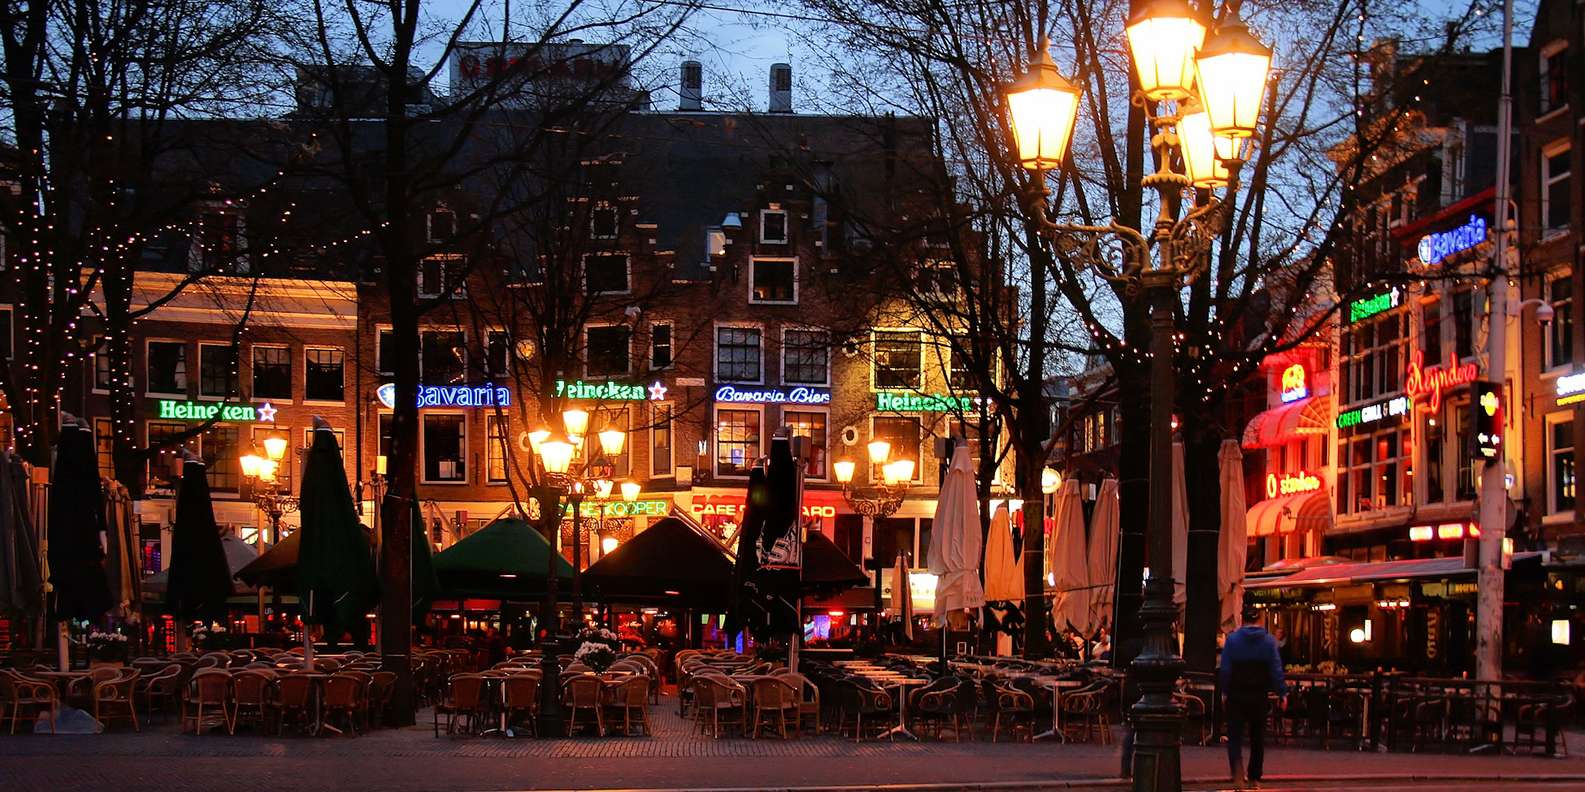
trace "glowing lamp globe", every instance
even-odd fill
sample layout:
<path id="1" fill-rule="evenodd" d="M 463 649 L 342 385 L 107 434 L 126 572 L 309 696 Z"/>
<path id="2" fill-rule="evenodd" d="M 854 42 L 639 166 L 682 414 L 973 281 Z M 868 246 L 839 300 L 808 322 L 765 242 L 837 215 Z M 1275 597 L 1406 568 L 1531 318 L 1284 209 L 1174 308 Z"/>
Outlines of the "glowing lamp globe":
<path id="1" fill-rule="evenodd" d="M 1070 145 L 1076 118 L 1080 93 L 1074 85 L 1061 75 L 1049 54 L 1049 42 L 1043 38 L 1031 60 L 1028 71 L 1006 88 L 1006 97 L 1017 157 L 1024 168 L 1034 170 L 1054 170 L 1060 166 Z"/>
<path id="2" fill-rule="evenodd" d="M 1211 130 L 1218 135 L 1236 138 L 1251 137 L 1256 129 L 1272 59 L 1272 50 L 1253 36 L 1243 22 L 1235 15 L 1228 15 L 1201 49 L 1196 61 L 1200 100 L 1208 116 Z"/>
<path id="3" fill-rule="evenodd" d="M 884 440 L 874 440 L 868 444 L 867 448 L 870 462 L 877 465 L 884 464 L 888 461 L 891 449 L 890 443 Z"/>
<path id="4" fill-rule="evenodd" d="M 852 483 L 856 467 L 856 463 L 851 460 L 843 459 L 834 462 L 832 466 L 834 474 L 838 482 L 844 484 Z"/>
<path id="5" fill-rule="evenodd" d="M 1227 160 L 1234 159 L 1239 148 L 1238 139 L 1216 135 L 1211 129 L 1209 116 L 1198 103 L 1191 99 L 1183 103 L 1182 116 L 1177 127 L 1183 158 L 1184 170 L 1192 185 L 1199 188 L 1218 188 L 1230 183 L 1230 174 L 1225 164 Z"/>
<path id="6" fill-rule="evenodd" d="M 539 456 L 546 472 L 554 474 L 564 474 L 568 471 L 575 449 L 571 443 L 560 440 L 547 440 L 540 445 Z"/>
<path id="7" fill-rule="evenodd" d="M 641 486 L 638 482 L 630 481 L 623 481 L 620 486 L 622 497 L 624 501 L 631 503 L 636 501 L 641 491 Z"/>
<path id="8" fill-rule="evenodd" d="M 1047 467 L 1042 470 L 1041 488 L 1043 493 L 1048 494 L 1053 494 L 1059 489 L 1061 482 L 1061 476 L 1054 468 Z"/>
<path id="9" fill-rule="evenodd" d="M 542 444 L 552 436 L 552 432 L 548 429 L 541 428 L 528 433 L 528 438 L 532 452 L 538 456 Z"/>
<path id="10" fill-rule="evenodd" d="M 608 429 L 599 433 L 598 437 L 602 451 L 609 457 L 621 456 L 625 443 L 625 433 L 617 429 Z"/>
<path id="11" fill-rule="evenodd" d="M 260 464 L 263 460 L 256 454 L 251 453 L 242 456 L 239 460 L 242 475 L 246 477 L 257 477 Z"/>
<path id="12" fill-rule="evenodd" d="M 1147 98 L 1156 101 L 1179 100 L 1193 95 L 1195 76 L 1195 53 L 1204 41 L 1206 30 L 1195 11 L 1182 0 L 1154 0 L 1143 5 L 1126 26 L 1126 35 L 1141 90 Z"/>
<path id="13" fill-rule="evenodd" d="M 617 537 L 613 536 L 606 536 L 601 538 L 600 545 L 602 555 L 608 555 L 615 551 L 619 545 L 619 541 Z"/>
<path id="14" fill-rule="evenodd" d="M 265 438 L 263 443 L 268 459 L 278 461 L 284 458 L 288 445 L 288 441 L 284 436 L 278 435 L 272 435 Z"/>
<path id="15" fill-rule="evenodd" d="M 569 437 L 581 438 L 587 433 L 590 417 L 588 412 L 583 410 L 574 408 L 563 412 L 564 429 Z"/>

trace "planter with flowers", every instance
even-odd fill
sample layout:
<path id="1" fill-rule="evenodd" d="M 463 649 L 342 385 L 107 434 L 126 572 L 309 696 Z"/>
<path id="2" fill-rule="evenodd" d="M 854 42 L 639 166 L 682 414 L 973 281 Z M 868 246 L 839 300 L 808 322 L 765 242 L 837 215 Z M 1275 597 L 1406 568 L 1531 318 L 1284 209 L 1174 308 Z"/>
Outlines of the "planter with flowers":
<path id="1" fill-rule="evenodd" d="M 96 664 L 120 665 L 125 662 L 128 648 L 128 636 L 116 630 L 102 631 L 92 628 L 85 639 L 86 646 L 90 662 Z"/>

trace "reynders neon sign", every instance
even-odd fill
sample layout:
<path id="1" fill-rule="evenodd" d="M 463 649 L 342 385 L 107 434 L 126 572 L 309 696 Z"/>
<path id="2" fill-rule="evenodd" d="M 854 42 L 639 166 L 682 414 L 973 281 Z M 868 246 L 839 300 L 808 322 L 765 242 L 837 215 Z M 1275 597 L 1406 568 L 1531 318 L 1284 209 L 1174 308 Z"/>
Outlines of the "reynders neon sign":
<path id="1" fill-rule="evenodd" d="M 1439 410 L 1444 392 L 1474 382 L 1478 375 L 1478 368 L 1475 363 L 1460 364 L 1455 353 L 1450 352 L 1448 363 L 1444 366 L 1427 369 L 1423 367 L 1423 353 L 1417 350 L 1413 354 L 1408 365 L 1404 389 L 1411 402 L 1423 395 L 1428 396 L 1429 407 L 1433 411 Z"/>
<path id="2" fill-rule="evenodd" d="M 1417 247 L 1417 254 L 1422 266 L 1430 266 L 1459 253 L 1473 248 L 1485 242 L 1487 237 L 1487 222 L 1477 215 L 1471 215 L 1465 224 L 1447 231 L 1429 234 L 1421 238 Z"/>
<path id="3" fill-rule="evenodd" d="M 1282 372 L 1280 398 L 1283 403 L 1290 403 L 1309 396 L 1307 385 L 1305 368 L 1300 364 L 1293 364 Z"/>
<path id="4" fill-rule="evenodd" d="M 1319 490 L 1322 485 L 1319 477 L 1304 471 L 1292 474 L 1268 474 L 1265 485 L 1266 492 L 1268 498 L 1273 498 L 1279 495 L 1288 495 Z"/>
<path id="5" fill-rule="evenodd" d="M 420 408 L 451 407 L 511 407 L 511 391 L 504 386 L 490 385 L 478 386 L 456 385 L 420 385 L 416 404 Z M 387 408 L 395 408 L 395 383 L 386 383 L 376 389 L 377 399 Z"/>
<path id="6" fill-rule="evenodd" d="M 721 385 L 715 393 L 713 398 L 716 402 L 739 403 L 759 403 L 813 405 L 828 405 L 832 399 L 830 390 L 800 386 L 789 388 L 764 388 L 752 390 L 740 389 L 731 385 Z"/>

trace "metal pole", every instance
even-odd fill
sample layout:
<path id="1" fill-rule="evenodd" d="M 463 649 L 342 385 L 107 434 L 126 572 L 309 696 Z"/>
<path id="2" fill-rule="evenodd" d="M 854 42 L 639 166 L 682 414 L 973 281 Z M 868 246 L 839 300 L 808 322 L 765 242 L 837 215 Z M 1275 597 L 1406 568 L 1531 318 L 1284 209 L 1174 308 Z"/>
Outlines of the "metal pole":
<path id="1" fill-rule="evenodd" d="M 1145 585 L 1144 603 L 1140 610 L 1143 635 L 1142 649 L 1128 669 L 1142 697 L 1130 708 L 1135 740 L 1132 769 L 1133 789 L 1139 792 L 1181 789 L 1181 710 L 1172 695 L 1183 664 L 1172 629 L 1178 612 L 1173 602 L 1172 538 L 1171 427 L 1175 387 L 1173 361 L 1175 278 L 1171 272 L 1153 271 L 1146 275 L 1145 288 L 1152 299 L 1151 368 L 1150 491 L 1147 557 L 1151 574 Z M 1162 261 L 1172 261 L 1163 239 Z"/>
<path id="2" fill-rule="evenodd" d="M 572 504 L 573 578 L 573 597 L 574 601 L 573 616 L 573 626 L 578 629 L 582 629 L 583 621 L 583 599 L 581 582 L 583 538 L 582 533 L 581 507 L 583 500 L 581 494 L 574 493 L 571 500 Z"/>
<path id="3" fill-rule="evenodd" d="M 1502 675 L 1504 575 L 1502 567 L 1502 554 L 1507 524 L 1507 498 L 1504 461 L 1506 450 L 1495 460 L 1482 466 L 1478 515 L 1480 520 L 1477 618 L 1476 677 L 1481 680 L 1500 680 Z M 1504 0 L 1502 84 L 1498 121 L 1497 174 L 1495 201 L 1497 224 L 1489 286 L 1487 377 L 1497 383 L 1499 393 L 1506 394 L 1507 245 L 1512 123 L 1511 75 L 1512 63 L 1513 1 Z"/>
<path id="4" fill-rule="evenodd" d="M 554 487 L 544 486 L 535 489 L 535 497 L 539 502 L 541 520 L 546 532 L 549 549 L 547 557 L 546 596 L 540 622 L 543 630 L 539 711 L 536 721 L 536 736 L 561 736 L 564 730 L 564 721 L 560 703 L 559 664 L 558 656 L 559 648 L 557 617 L 559 586 L 555 561 L 559 553 L 557 547 L 560 519 L 560 491 Z"/>

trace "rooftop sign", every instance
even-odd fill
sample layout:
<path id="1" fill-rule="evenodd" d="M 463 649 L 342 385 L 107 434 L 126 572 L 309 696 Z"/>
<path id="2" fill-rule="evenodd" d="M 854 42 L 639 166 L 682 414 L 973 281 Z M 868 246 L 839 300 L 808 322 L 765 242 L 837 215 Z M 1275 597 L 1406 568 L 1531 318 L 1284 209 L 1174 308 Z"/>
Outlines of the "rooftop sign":
<path id="1" fill-rule="evenodd" d="M 1336 422 L 1337 428 L 1344 428 L 1376 422 L 1385 418 L 1407 415 L 1411 402 L 1406 396 L 1397 396 L 1379 402 L 1343 412 L 1338 415 Z"/>

